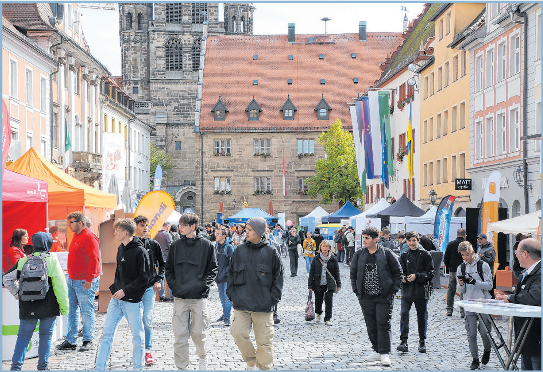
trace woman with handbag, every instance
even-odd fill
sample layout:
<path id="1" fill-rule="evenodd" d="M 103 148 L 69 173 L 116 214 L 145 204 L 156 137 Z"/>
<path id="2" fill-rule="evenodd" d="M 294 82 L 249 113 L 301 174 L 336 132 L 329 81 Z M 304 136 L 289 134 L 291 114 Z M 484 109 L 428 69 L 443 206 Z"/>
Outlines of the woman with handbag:
<path id="1" fill-rule="evenodd" d="M 319 321 L 322 313 L 322 304 L 324 299 L 325 305 L 325 312 L 324 323 L 331 327 L 332 308 L 333 304 L 333 294 L 337 292 L 341 289 L 341 282 L 339 269 L 339 265 L 334 255 L 330 254 L 331 246 L 327 240 L 323 240 L 320 245 L 320 252 L 312 262 L 308 280 L 308 290 L 315 292 L 315 310 L 317 322 Z"/>

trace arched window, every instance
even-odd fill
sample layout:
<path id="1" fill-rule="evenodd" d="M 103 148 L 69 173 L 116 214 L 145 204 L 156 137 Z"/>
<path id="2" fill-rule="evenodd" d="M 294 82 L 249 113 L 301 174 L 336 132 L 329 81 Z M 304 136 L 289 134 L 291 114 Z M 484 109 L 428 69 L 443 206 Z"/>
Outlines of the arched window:
<path id="1" fill-rule="evenodd" d="M 142 30 L 143 28 L 143 14 L 141 13 L 139 13 L 137 18 L 138 26 L 137 25 L 138 29 L 138 30 Z"/>
<path id="2" fill-rule="evenodd" d="M 192 58 L 192 71 L 198 71 L 198 70 L 200 66 L 200 61 L 201 43 L 201 39 L 197 38 L 196 38 L 193 43 L 191 52 Z"/>
<path id="3" fill-rule="evenodd" d="M 167 41 L 166 46 L 166 70 L 171 71 L 179 71 L 183 69 L 182 52 L 182 41 L 178 39 L 172 38 Z"/>
<path id="4" fill-rule="evenodd" d="M 129 12 L 126 16 L 126 29 L 128 30 L 132 29 L 132 13 Z"/>
<path id="5" fill-rule="evenodd" d="M 244 33 L 245 31 L 245 17 L 243 16 L 241 17 L 240 26 L 240 33 Z"/>
<path id="6" fill-rule="evenodd" d="M 232 32 L 235 33 L 236 31 L 236 18 L 234 15 L 232 18 Z"/>

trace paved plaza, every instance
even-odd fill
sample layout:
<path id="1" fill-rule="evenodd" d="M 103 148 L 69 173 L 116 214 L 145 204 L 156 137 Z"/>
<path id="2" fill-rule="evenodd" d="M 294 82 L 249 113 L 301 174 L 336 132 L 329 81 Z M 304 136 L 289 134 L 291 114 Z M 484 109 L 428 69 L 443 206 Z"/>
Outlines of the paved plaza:
<path id="1" fill-rule="evenodd" d="M 283 370 L 468 370 L 471 360 L 463 320 L 456 309 L 452 317 L 445 316 L 445 289 L 435 289 L 429 304 L 429 316 L 427 336 L 427 354 L 417 352 L 418 340 L 415 308 L 411 310 L 409 353 L 402 353 L 395 351 L 399 342 L 400 298 L 395 299 L 392 322 L 392 367 L 384 367 L 376 362 L 365 362 L 365 356 L 372 352 L 359 304 L 351 289 L 348 267 L 340 263 L 342 290 L 334 296 L 333 326 L 303 320 L 307 296 L 307 277 L 304 260 L 300 259 L 298 277 L 290 277 L 288 258 L 282 258 L 285 270 L 283 297 L 279 305 L 279 316 L 282 322 L 276 326 L 273 342 L 274 356 L 274 369 Z M 244 370 L 246 366 L 229 332 L 229 327 L 213 322 L 223 314 L 216 286 L 211 289 L 208 305 L 208 314 L 211 322 L 207 334 L 207 365 L 209 370 Z M 154 370 L 175 370 L 173 351 L 173 334 L 171 330 L 172 304 L 157 302 L 154 313 L 153 355 L 158 363 L 145 369 Z M 97 350 L 96 344 L 92 351 L 84 352 L 55 350 L 61 339 L 51 347 L 50 370 L 84 370 L 93 369 Z M 110 366 L 111 370 L 131 370 L 132 338 L 125 319 L 119 325 L 112 351 Z M 100 339 L 106 313 L 98 313 L 96 319 L 96 342 Z M 491 370 L 502 369 L 496 356 L 492 351 L 490 363 L 481 369 Z M 198 363 L 193 344 L 189 340 L 191 359 L 190 369 L 197 369 Z M 23 369 L 36 370 L 37 357 L 26 361 Z M 496 323 L 505 336 L 508 319 L 495 319 Z M 3 362 L 3 370 L 9 370 L 10 362 Z M 482 345 L 479 337 L 480 354 L 482 354 Z M 442 283 L 446 283 L 448 278 L 442 277 Z"/>

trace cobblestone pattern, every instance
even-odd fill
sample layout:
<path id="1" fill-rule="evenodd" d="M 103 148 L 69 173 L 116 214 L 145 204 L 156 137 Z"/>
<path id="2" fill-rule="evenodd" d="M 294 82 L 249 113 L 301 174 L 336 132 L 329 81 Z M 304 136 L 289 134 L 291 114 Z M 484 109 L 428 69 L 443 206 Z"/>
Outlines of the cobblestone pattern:
<path id="1" fill-rule="evenodd" d="M 349 277 L 349 268 L 340 263 L 343 288 L 334 297 L 332 326 L 303 320 L 307 296 L 307 275 L 304 261 L 300 259 L 298 276 L 293 278 L 286 272 L 283 297 L 278 310 L 281 323 L 276 326 L 273 342 L 274 356 L 274 369 L 289 370 L 468 370 L 471 361 L 464 323 L 456 309 L 452 317 L 445 316 L 445 288 L 435 290 L 429 304 L 429 316 L 427 336 L 427 354 L 417 352 L 418 341 L 416 315 L 414 306 L 411 311 L 410 326 L 409 352 L 403 353 L 395 351 L 399 342 L 400 298 L 395 299 L 392 322 L 392 367 L 383 367 L 377 362 L 365 362 L 365 356 L 372 352 L 360 307 L 351 289 Z M 209 299 L 208 314 L 211 323 L 207 333 L 207 369 L 212 370 L 242 370 L 246 367 L 227 327 L 215 322 L 222 314 L 222 310 L 216 287 L 212 287 Z M 154 370 L 175 370 L 173 351 L 173 334 L 171 328 L 172 304 L 157 302 L 154 315 L 153 355 L 158 364 L 145 369 Z M 98 345 L 90 352 L 68 351 L 57 351 L 54 347 L 62 342 L 58 340 L 52 347 L 50 359 L 50 370 L 93 370 Z M 118 328 L 109 365 L 112 370 L 131 370 L 132 347 L 130 330 L 124 318 Z M 96 314 L 96 342 L 101 336 L 105 314 Z M 189 369 L 198 369 L 198 361 L 193 343 L 189 341 L 191 362 Z M 488 370 L 502 369 L 496 356 L 492 351 L 490 363 L 482 368 Z M 502 334 L 506 335 L 508 319 L 494 319 Z M 37 358 L 26 360 L 23 370 L 36 370 Z M 283 258 L 283 264 L 286 269 L 289 265 L 288 258 Z M 8 370 L 11 363 L 3 362 L 3 369 Z M 482 344 L 479 337 L 479 348 L 482 355 Z M 446 283 L 448 278 L 442 277 L 442 283 Z M 78 338 L 78 345 L 83 341 Z"/>

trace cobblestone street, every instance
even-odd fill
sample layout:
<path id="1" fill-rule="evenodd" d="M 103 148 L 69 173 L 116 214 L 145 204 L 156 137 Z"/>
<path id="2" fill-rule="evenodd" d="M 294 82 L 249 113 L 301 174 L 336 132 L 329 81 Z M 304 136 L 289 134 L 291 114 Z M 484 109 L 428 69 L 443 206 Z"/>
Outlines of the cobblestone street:
<path id="1" fill-rule="evenodd" d="M 276 326 L 273 342 L 275 370 L 381 370 L 385 369 L 400 370 L 468 370 L 471 360 L 463 320 L 456 309 L 452 317 L 445 316 L 445 288 L 435 290 L 429 304 L 429 316 L 427 336 L 427 354 L 417 352 L 418 340 L 415 308 L 411 310 L 409 352 L 403 354 L 395 350 L 399 340 L 400 299 L 395 299 L 392 322 L 392 367 L 384 367 L 376 362 L 365 362 L 365 357 L 371 350 L 360 307 L 351 289 L 348 267 L 340 264 L 342 279 L 342 290 L 334 296 L 332 326 L 303 320 L 307 296 L 307 277 L 304 260 L 300 259 L 298 277 L 290 278 L 288 258 L 283 258 L 283 264 L 286 269 L 284 285 L 283 298 L 279 305 L 280 324 Z M 208 359 L 207 364 L 209 370 L 244 370 L 246 366 L 229 332 L 229 328 L 213 322 L 221 316 L 222 310 L 215 285 L 211 290 L 208 306 L 210 325 L 207 334 Z M 155 307 L 154 320 L 153 355 L 158 362 L 147 370 L 176 370 L 173 358 L 173 335 L 171 330 L 172 304 L 158 302 Z M 62 340 L 57 340 L 52 347 L 50 361 L 50 370 L 86 370 L 94 368 L 97 345 L 90 352 L 66 351 L 59 352 L 55 348 Z M 131 369 L 132 342 L 128 325 L 124 319 L 118 329 L 112 351 L 110 366 L 112 370 L 124 370 Z M 96 341 L 100 340 L 105 313 L 96 316 Z M 502 369 L 493 351 L 489 364 L 483 368 L 489 370 Z M 190 369 L 196 369 L 198 364 L 193 343 L 189 340 L 191 357 Z M 496 323 L 505 336 L 507 326 L 507 319 L 495 319 Z M 36 369 L 37 357 L 26 361 L 23 369 Z M 3 362 L 3 370 L 9 370 L 10 362 Z M 482 354 L 482 345 L 479 337 L 480 354 Z M 442 283 L 446 283 L 446 278 L 442 277 Z"/>

